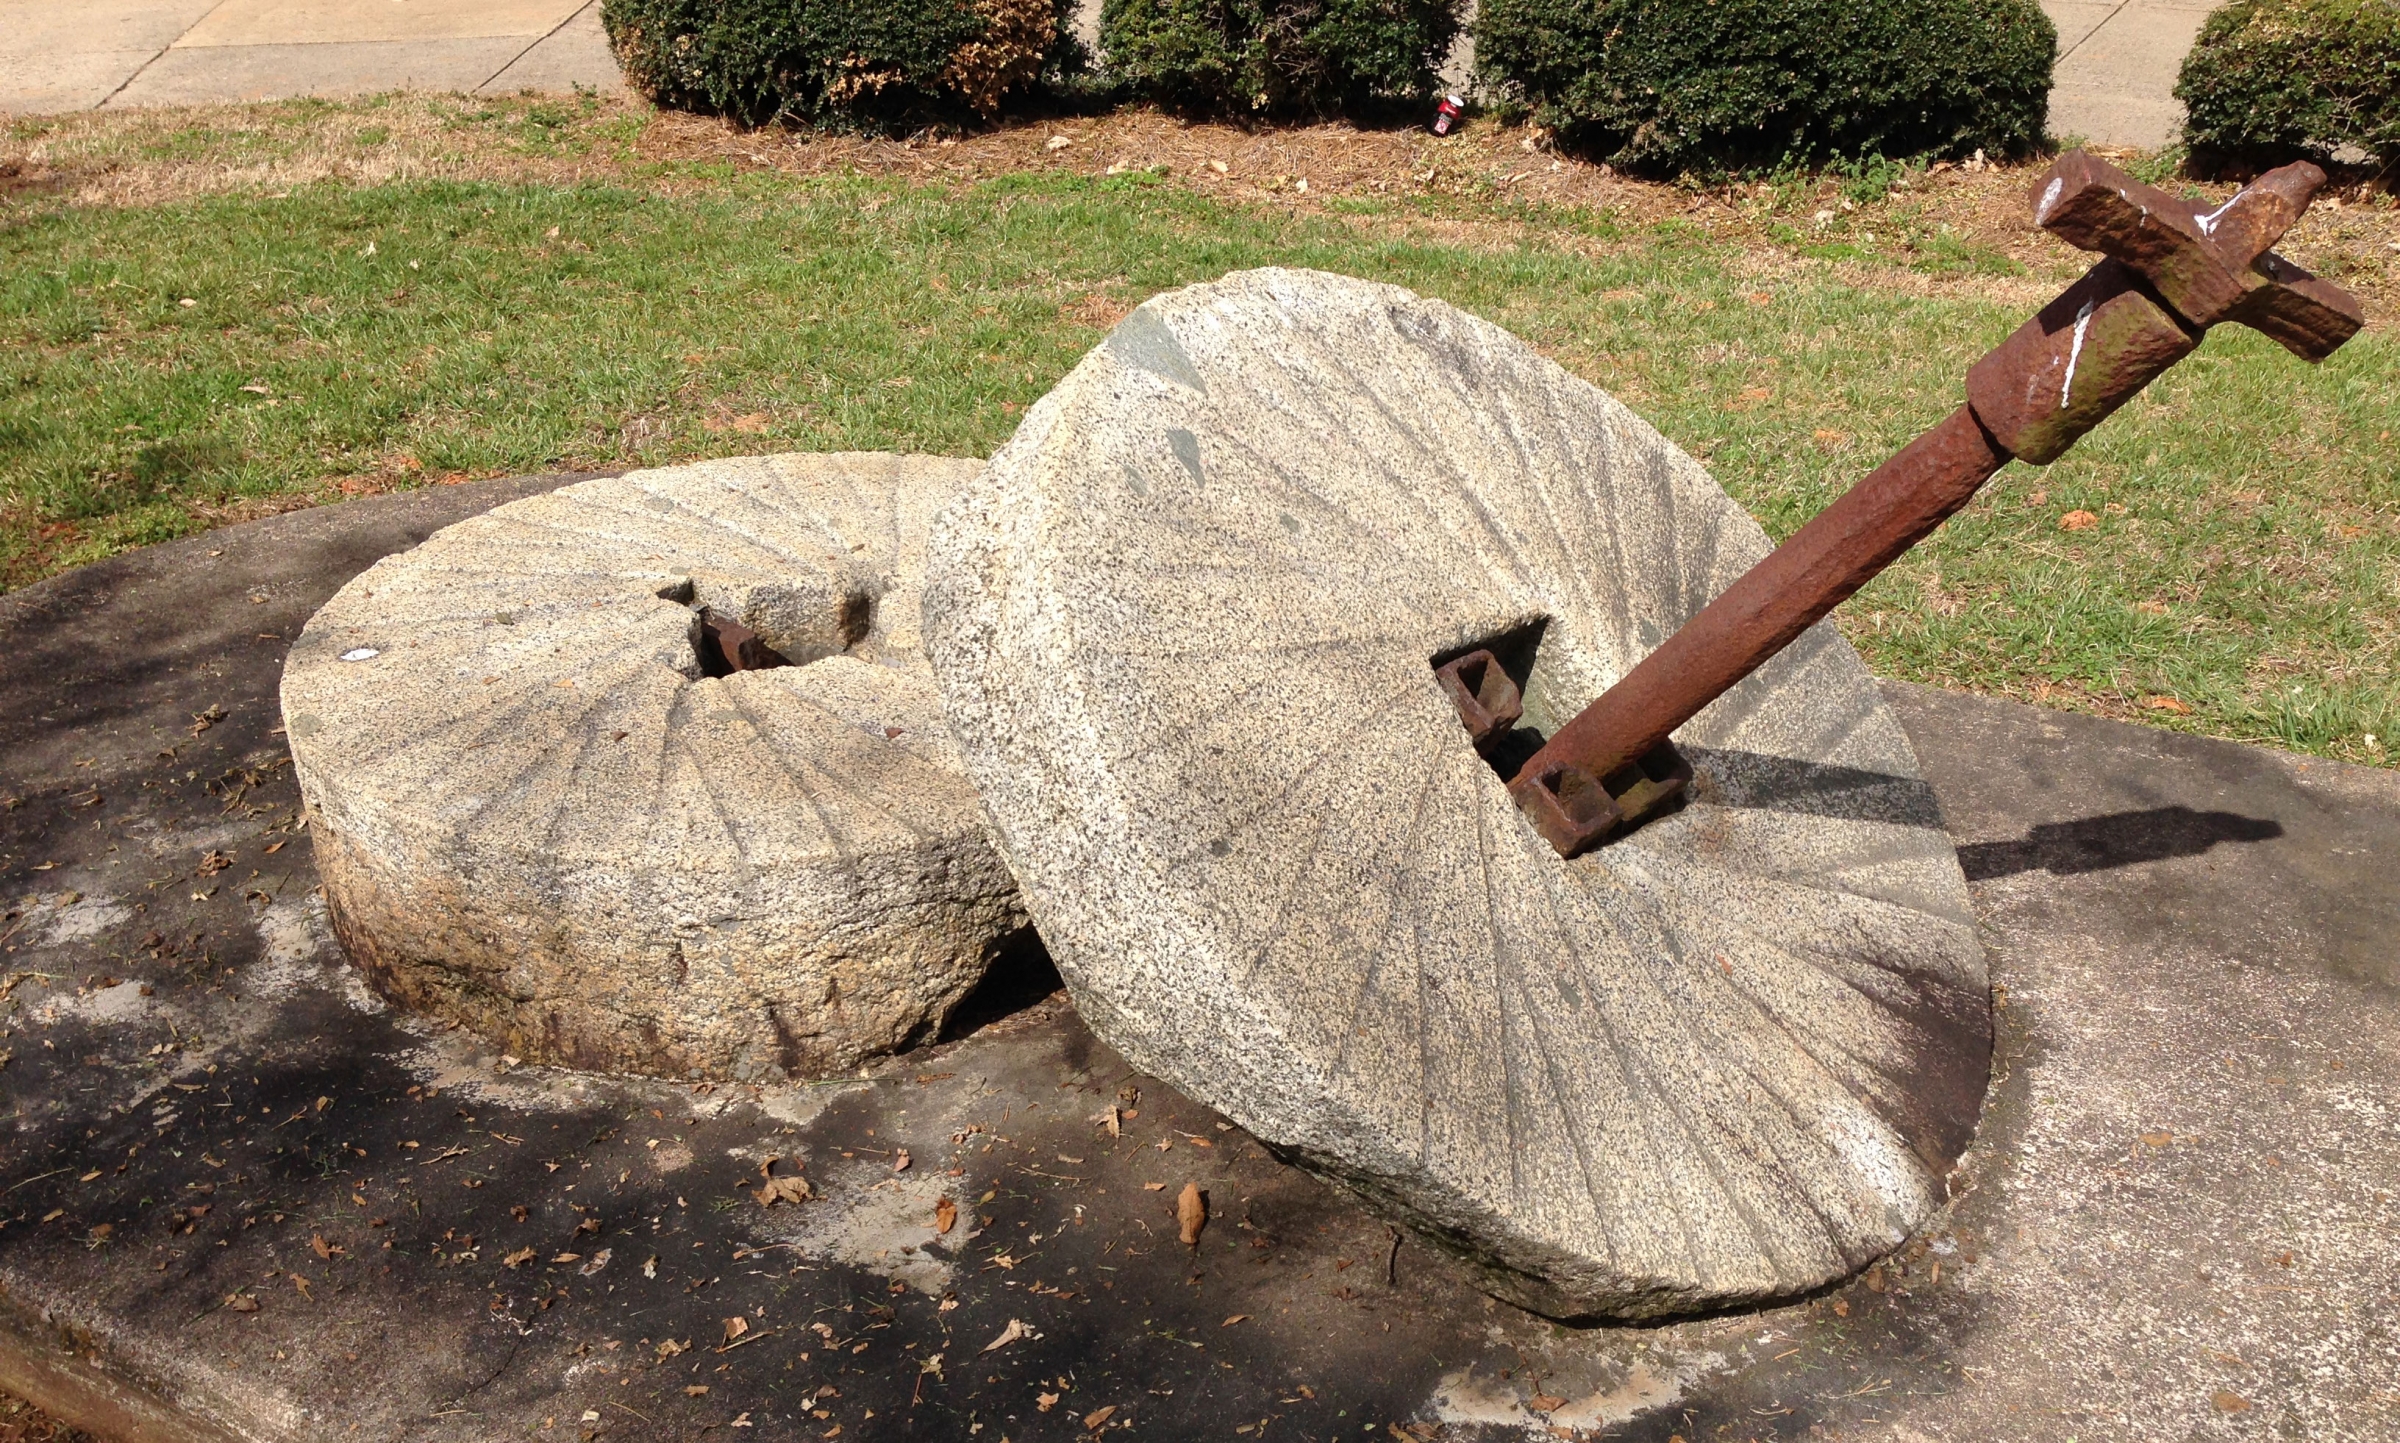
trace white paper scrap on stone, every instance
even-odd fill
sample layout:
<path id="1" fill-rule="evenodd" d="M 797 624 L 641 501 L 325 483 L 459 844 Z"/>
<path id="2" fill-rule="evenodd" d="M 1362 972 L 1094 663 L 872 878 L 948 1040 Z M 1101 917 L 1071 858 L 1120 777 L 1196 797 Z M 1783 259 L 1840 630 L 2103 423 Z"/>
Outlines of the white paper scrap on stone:
<path id="1" fill-rule="evenodd" d="M 1689 805 L 1570 864 L 1539 839 L 1470 742 L 1431 672 L 1435 658 L 1496 639 L 1531 653 L 1526 722 L 1553 731 L 1769 549 L 1761 529 L 1689 458 L 1620 404 L 1491 324 L 1394 288 L 1313 272 L 1263 269 L 1152 298 L 1041 401 L 933 537 L 925 621 L 948 715 L 1033 917 L 1091 1027 L 1135 1062 L 1471 1257 L 1501 1294 L 1555 1315 L 1650 1315 L 1802 1293 L 1886 1252 L 1935 1207 L 1978 1114 L 1991 1046 L 1985 967 L 1958 864 L 1908 742 L 1854 651 L 1822 625 L 1677 734 L 1698 773 Z"/>
<path id="2" fill-rule="evenodd" d="M 474 1027 L 518 1058 L 596 1068 L 743 1080 L 826 1074 L 931 1035 L 1025 920 L 944 725 L 918 631 L 918 591 L 929 520 L 979 468 L 975 461 L 870 454 L 772 456 L 707 462 L 579 483 L 457 524 L 360 574 L 312 619 L 291 652 L 282 687 L 283 711 L 336 933 L 382 991 L 407 1006 Z M 705 676 L 694 634 L 703 609 L 752 628 L 794 665 Z"/>

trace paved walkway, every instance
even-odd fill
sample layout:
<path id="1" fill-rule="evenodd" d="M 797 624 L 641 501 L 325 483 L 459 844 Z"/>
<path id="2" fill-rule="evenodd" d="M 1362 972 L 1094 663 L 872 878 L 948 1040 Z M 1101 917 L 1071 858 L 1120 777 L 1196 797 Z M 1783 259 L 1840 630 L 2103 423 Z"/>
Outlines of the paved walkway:
<path id="1" fill-rule="evenodd" d="M 2225 0 L 2041 0 L 2058 29 L 2060 52 L 2054 75 L 2050 122 L 2053 135 L 2079 136 L 2098 144 L 2156 148 L 2175 140 L 2183 118 L 2182 106 L 2171 94 L 2180 66 L 2207 15 Z"/>
<path id="2" fill-rule="evenodd" d="M 481 92 L 622 88 L 599 21 L 599 0 L 0 0 L 0 114 L 368 93 L 403 88 Z M 2161 146 L 2172 140 L 2182 114 L 2171 93 L 2178 67 L 2207 13 L 2224 0 L 2041 0 L 2061 33 L 2051 129 L 2107 145 Z"/>
<path id="3" fill-rule="evenodd" d="M 367 93 L 396 89 L 507 93 L 523 89 L 622 88 L 599 21 L 600 0 L 0 0 L 0 112 L 30 113 Z"/>

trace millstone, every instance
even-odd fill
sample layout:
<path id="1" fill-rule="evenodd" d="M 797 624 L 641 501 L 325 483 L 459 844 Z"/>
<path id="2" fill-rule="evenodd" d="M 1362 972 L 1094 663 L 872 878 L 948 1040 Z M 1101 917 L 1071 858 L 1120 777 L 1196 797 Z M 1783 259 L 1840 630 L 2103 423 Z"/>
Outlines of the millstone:
<path id="1" fill-rule="evenodd" d="M 1936 1205 L 1978 1114 L 1991 1044 L 1985 970 L 1960 870 L 1909 745 L 1856 654 L 1822 625 L 1678 733 L 1696 774 L 1683 809 L 1568 863 L 1527 825 L 1435 681 L 1433 665 L 1472 646 L 1492 647 L 1526 690 L 1527 725 L 1547 731 L 1578 710 L 1769 548 L 1763 532 L 1694 462 L 1621 405 L 1493 325 L 1393 288 L 1298 270 L 1261 270 L 1159 296 L 1137 310 L 1049 395 L 935 532 L 925 622 L 948 714 L 1030 911 L 1088 1023 L 1129 1058 L 1478 1262 L 1500 1294 L 1551 1314 L 1641 1316 L 1787 1295 L 1822 1285 L 1893 1247 Z"/>
<path id="2" fill-rule="evenodd" d="M 931 1034 L 1025 922 L 1012 882 L 989 846 L 924 658 L 917 616 L 928 521 L 978 469 L 973 461 L 853 453 L 718 461 L 580 483 L 458 524 L 360 574 L 309 622 L 291 653 L 282 685 L 283 711 L 333 923 L 349 955 L 397 1002 L 477 1028 L 523 1059 L 668 1075 L 740 1079 L 828 1073 Z M 708 627 L 736 621 L 788 665 L 726 673 Z"/>

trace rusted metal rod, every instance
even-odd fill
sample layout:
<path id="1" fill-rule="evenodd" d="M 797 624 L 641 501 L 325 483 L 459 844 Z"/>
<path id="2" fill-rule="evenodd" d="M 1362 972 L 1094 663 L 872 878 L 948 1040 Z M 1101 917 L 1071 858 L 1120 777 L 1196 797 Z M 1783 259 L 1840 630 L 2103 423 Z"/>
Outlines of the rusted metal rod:
<path id="1" fill-rule="evenodd" d="M 1969 370 L 1966 403 L 1875 470 L 1729 587 L 1610 689 L 1548 738 L 1509 783 L 1519 807 L 1562 855 L 1572 857 L 1666 804 L 1692 775 L 1668 740 L 1675 730 L 1781 650 L 1957 511 L 2011 458 L 2044 465 L 2194 348 L 2207 327 L 2227 319 L 2249 324 L 2312 363 L 2338 349 L 2362 324 L 2355 300 L 2269 251 L 2325 181 L 2323 171 L 2303 163 L 2273 171 L 2208 213 L 2077 151 L 2060 159 L 2036 186 L 2036 221 L 2072 243 L 2109 256 Z M 1515 705 L 1486 684 L 1476 709 L 1487 718 Z M 1444 678 L 1456 699 L 1460 679 Z"/>

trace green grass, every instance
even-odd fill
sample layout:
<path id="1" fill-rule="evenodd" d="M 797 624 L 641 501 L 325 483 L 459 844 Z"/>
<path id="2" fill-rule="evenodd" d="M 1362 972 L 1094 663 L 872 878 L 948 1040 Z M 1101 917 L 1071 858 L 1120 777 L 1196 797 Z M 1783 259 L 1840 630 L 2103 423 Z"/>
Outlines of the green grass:
<path id="1" fill-rule="evenodd" d="M 451 475 L 642 463 L 761 450 L 867 448 L 986 454 L 1123 307 L 1164 288 L 1267 262 L 1337 269 L 1436 294 L 1509 327 L 1628 402 L 1696 455 L 1780 536 L 1958 400 L 1964 368 L 2029 309 L 1995 297 L 2017 265 L 1928 225 L 1899 252 L 1847 241 L 1852 223 L 1743 248 L 1688 225 L 1495 205 L 1481 239 L 1405 203 L 1346 202 L 1335 215 L 1221 203 L 1147 173 L 1099 179 L 1057 172 L 939 185 L 682 168 L 671 185 L 328 184 L 143 206 L 22 205 L 0 235 L 0 566 L 13 583 L 358 477 L 367 489 Z M 2400 399 L 2391 338 L 2373 329 L 2315 370 L 2230 327 L 2055 467 L 2008 469 L 1968 511 L 1843 609 L 1844 627 L 1883 674 L 2012 694 L 2360 761 L 2385 762 L 2400 711 Z M 2058 528 L 2072 509 L 2101 518 L 2091 530 Z"/>

